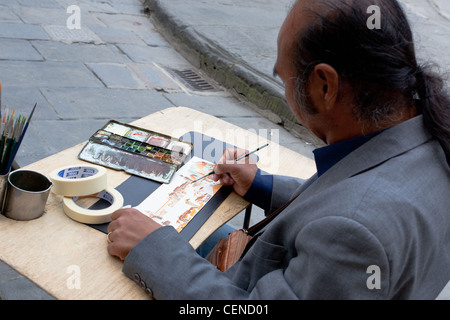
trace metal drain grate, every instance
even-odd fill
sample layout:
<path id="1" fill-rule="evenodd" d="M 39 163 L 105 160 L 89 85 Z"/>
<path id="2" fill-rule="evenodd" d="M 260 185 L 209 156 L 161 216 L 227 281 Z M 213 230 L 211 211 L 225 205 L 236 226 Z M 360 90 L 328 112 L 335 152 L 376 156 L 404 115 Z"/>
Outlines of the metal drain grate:
<path id="1" fill-rule="evenodd" d="M 43 27 L 53 40 L 58 41 L 69 44 L 74 43 L 80 42 L 87 43 L 104 44 L 104 42 L 92 31 L 88 28 L 84 27 L 81 29 L 69 29 L 65 26 L 55 25 L 48 25 Z"/>
<path id="2" fill-rule="evenodd" d="M 190 90 L 198 92 L 215 92 L 222 91 L 211 84 L 194 71 L 190 69 L 186 69 L 180 70 L 172 68 L 166 67 L 164 69 L 168 72 L 178 80 Z"/>

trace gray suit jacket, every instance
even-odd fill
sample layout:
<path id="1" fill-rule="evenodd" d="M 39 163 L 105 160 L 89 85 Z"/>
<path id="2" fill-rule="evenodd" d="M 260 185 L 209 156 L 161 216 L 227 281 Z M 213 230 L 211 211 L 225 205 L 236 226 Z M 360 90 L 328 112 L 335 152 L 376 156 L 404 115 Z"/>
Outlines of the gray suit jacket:
<path id="1" fill-rule="evenodd" d="M 347 156 L 304 190 L 303 181 L 275 175 L 271 208 L 278 208 L 295 195 L 301 195 L 272 222 L 268 225 L 243 258 L 224 274 L 218 271 L 196 253 L 189 244 L 182 241 L 173 227 L 163 227 L 149 235 L 132 250 L 125 261 L 123 271 L 158 299 L 428 299 L 435 299 L 450 278 L 450 171 L 441 148 L 425 129 L 421 115 L 383 132 Z"/>

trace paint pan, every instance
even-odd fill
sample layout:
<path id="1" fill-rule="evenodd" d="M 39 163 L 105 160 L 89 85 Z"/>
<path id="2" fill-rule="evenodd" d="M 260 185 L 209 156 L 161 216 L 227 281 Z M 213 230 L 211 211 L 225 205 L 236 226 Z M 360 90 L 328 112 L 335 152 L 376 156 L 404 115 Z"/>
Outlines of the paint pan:
<path id="1" fill-rule="evenodd" d="M 78 155 L 79 159 L 101 165 L 118 170 L 122 170 L 128 173 L 150 179 L 158 182 L 169 183 L 173 175 L 178 169 L 185 159 L 191 152 L 193 144 L 185 141 L 156 132 L 111 120 L 102 128 L 94 133 Z"/>

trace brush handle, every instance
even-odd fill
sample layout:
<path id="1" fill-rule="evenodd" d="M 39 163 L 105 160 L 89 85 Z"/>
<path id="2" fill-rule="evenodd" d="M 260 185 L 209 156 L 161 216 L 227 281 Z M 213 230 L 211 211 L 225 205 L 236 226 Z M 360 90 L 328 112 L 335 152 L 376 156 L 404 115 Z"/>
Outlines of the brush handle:
<path id="1" fill-rule="evenodd" d="M 237 161 L 238 161 L 245 158 L 258 151 L 268 146 L 269 145 L 267 142 L 267 144 L 260 147 L 240 157 L 234 160 Z"/>
<path id="2" fill-rule="evenodd" d="M 21 135 L 18 142 L 16 143 L 15 143 L 14 147 L 11 151 L 11 154 L 7 165 L 3 174 L 6 174 L 10 169 L 17 153 L 24 136 L 28 127 L 29 122 L 27 122 Z"/>
<path id="3" fill-rule="evenodd" d="M 194 183 L 203 179 L 211 175 L 215 174 L 215 173 L 214 169 L 213 171 L 201 177 L 196 180 L 195 180 L 190 183 Z"/>

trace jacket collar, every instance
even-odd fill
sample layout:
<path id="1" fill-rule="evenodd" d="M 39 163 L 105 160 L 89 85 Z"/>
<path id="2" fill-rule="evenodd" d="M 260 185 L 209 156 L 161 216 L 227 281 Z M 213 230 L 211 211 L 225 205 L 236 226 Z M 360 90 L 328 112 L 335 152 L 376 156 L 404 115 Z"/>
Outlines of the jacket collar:
<path id="1" fill-rule="evenodd" d="M 340 181 L 353 176 L 377 166 L 384 162 L 419 146 L 432 139 L 432 135 L 428 132 L 423 123 L 423 116 L 419 115 L 386 130 L 377 135 L 346 156 L 318 178 L 316 174 L 305 183 L 296 193 L 297 194 L 304 192 L 305 195 L 318 192 Z"/>
<path id="2" fill-rule="evenodd" d="M 383 131 L 377 131 L 377 132 L 367 135 L 360 136 L 355 138 L 343 141 L 317 149 L 313 151 L 315 159 L 317 170 L 318 176 L 320 177 L 337 163 L 351 153 L 374 137 Z"/>

